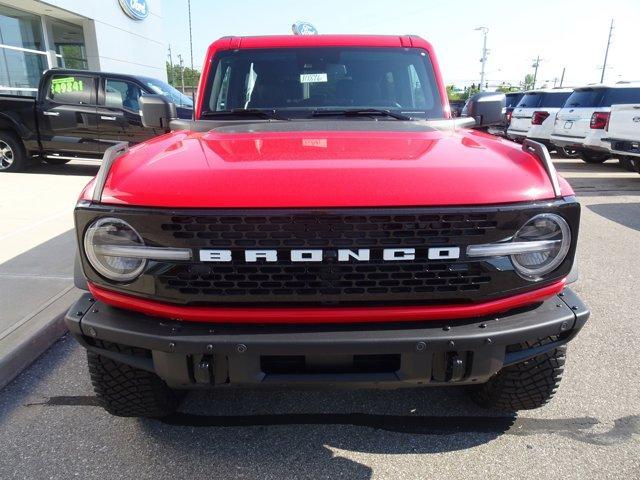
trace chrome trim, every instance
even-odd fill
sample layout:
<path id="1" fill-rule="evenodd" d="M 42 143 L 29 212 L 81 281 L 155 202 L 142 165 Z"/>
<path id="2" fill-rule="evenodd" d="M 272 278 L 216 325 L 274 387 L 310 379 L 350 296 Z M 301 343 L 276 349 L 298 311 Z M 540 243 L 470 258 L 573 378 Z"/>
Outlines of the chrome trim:
<path id="1" fill-rule="evenodd" d="M 66 156 L 54 154 L 50 155 L 45 155 L 45 158 L 58 159 L 74 160 L 91 161 L 99 161 L 102 160 L 98 158 L 80 157 L 70 156 Z"/>
<path id="2" fill-rule="evenodd" d="M 506 256 L 543 251 L 550 250 L 562 243 L 562 240 L 541 240 L 537 241 L 500 243 L 486 244 L 471 245 L 467 247 L 467 256 L 476 258 L 479 257 L 485 257 Z"/>
<path id="3" fill-rule="evenodd" d="M 533 141 L 529 139 L 524 139 L 522 146 L 522 150 L 528 153 L 534 154 L 542 163 L 550 180 L 556 197 L 559 198 L 562 196 L 557 172 L 554 166 L 546 146 L 541 143 Z"/>
<path id="4" fill-rule="evenodd" d="M 192 259 L 191 249 L 138 246 L 101 245 L 94 245 L 93 249 L 96 254 L 107 256 L 121 257 L 143 259 L 178 261 L 182 260 L 187 261 Z"/>
<path id="5" fill-rule="evenodd" d="M 120 156 L 128 151 L 128 142 L 120 142 L 106 149 L 103 157 L 101 166 L 95 178 L 94 189 L 92 197 L 93 202 L 101 202 L 103 190 L 111 167 L 114 161 Z"/>

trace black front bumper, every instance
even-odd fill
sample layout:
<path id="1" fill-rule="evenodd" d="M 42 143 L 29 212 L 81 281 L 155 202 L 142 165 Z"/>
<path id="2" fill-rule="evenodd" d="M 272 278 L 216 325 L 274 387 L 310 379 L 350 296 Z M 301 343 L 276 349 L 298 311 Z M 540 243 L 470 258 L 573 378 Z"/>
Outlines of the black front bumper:
<path id="1" fill-rule="evenodd" d="M 171 386 L 177 388 L 193 388 L 227 384 L 346 384 L 399 386 L 464 384 L 483 383 L 504 366 L 520 362 L 566 343 L 576 335 L 588 319 L 589 310 L 569 288 L 562 293 L 535 306 L 487 318 L 416 324 L 291 326 L 287 325 L 216 325 L 167 320 L 111 307 L 93 300 L 89 294 L 83 295 L 67 314 L 66 323 L 73 335 L 90 351 L 159 375 Z M 552 342 L 523 350 L 516 346 L 524 342 L 533 342 L 549 338 Z"/>

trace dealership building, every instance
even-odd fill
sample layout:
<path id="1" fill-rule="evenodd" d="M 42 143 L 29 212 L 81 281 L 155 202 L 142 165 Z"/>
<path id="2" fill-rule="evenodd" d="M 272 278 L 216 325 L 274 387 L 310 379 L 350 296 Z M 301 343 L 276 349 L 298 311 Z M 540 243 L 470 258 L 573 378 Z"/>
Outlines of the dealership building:
<path id="1" fill-rule="evenodd" d="M 50 68 L 74 68 L 145 75 L 166 80 L 166 50 L 161 0 L 51 0 L 47 1 L 29 0 L 0 0 L 0 94 L 34 95 L 43 71 Z"/>

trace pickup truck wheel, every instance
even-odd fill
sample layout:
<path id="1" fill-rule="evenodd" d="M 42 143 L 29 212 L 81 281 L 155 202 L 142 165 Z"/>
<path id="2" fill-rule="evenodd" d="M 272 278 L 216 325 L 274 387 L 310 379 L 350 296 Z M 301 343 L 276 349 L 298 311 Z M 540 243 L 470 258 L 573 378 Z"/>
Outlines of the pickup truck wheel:
<path id="1" fill-rule="evenodd" d="M 519 410 L 539 408 L 546 404 L 554 395 L 559 385 L 564 368 L 566 352 L 566 346 L 561 346 L 549 352 L 518 364 L 505 367 L 485 384 L 472 387 L 470 393 L 473 400 L 481 406 L 505 411 L 514 412 Z M 556 338 L 549 338 L 539 342 L 526 342 L 513 349 L 516 351 L 535 347 L 554 340 Z"/>
<path id="2" fill-rule="evenodd" d="M 70 159 L 52 158 L 45 158 L 44 161 L 49 164 L 54 165 L 61 165 L 70 162 Z"/>
<path id="3" fill-rule="evenodd" d="M 87 352 L 88 363 L 91 380 L 99 403 L 111 414 L 124 417 L 138 417 L 159 418 L 164 417 L 174 412 L 178 406 L 178 397 L 175 392 L 171 390 L 161 378 L 154 374 L 110 359 L 92 352 Z M 119 353 L 136 354 L 136 349 L 125 347 L 119 347 Z"/>
<path id="4" fill-rule="evenodd" d="M 591 164 L 598 164 L 603 163 L 611 157 L 605 153 L 598 153 L 583 151 L 579 152 L 579 157 L 585 162 Z"/>
<path id="5" fill-rule="evenodd" d="M 22 143 L 12 132 L 0 131 L 0 171 L 18 172 L 27 166 L 26 152 Z"/>
<path id="6" fill-rule="evenodd" d="M 622 167 L 626 170 L 630 172 L 636 172 L 638 171 L 634 160 L 636 160 L 631 157 L 626 156 L 623 156 L 619 157 L 619 162 Z"/>
<path id="7" fill-rule="evenodd" d="M 570 159 L 579 157 L 579 152 L 575 150 L 568 147 L 558 147 L 556 151 L 558 155 L 562 158 Z"/>

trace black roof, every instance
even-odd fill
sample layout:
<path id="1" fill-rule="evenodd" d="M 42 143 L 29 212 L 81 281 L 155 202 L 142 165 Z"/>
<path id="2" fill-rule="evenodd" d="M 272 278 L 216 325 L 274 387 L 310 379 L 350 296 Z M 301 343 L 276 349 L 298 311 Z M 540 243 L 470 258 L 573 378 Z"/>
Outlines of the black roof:
<path id="1" fill-rule="evenodd" d="M 152 77 L 141 75 L 122 73 L 111 72 L 97 71 L 87 70 L 73 69 L 57 68 L 54 68 L 47 71 L 52 72 L 64 74 L 91 75 L 111 76 L 116 77 L 128 78 L 135 79 L 144 83 L 149 80 L 159 82 L 163 82 L 162 80 Z"/>

